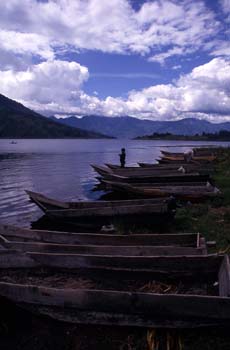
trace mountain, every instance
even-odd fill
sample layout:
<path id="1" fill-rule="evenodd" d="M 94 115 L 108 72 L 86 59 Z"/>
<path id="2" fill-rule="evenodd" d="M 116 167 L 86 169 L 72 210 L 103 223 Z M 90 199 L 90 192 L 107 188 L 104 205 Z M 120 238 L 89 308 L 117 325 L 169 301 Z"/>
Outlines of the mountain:
<path id="1" fill-rule="evenodd" d="M 102 138 L 107 137 L 96 132 L 83 130 L 58 123 L 58 122 L 45 117 L 27 108 L 21 104 L 4 96 L 0 94 L 0 138 Z"/>
<path id="2" fill-rule="evenodd" d="M 66 118 L 61 118 L 57 119 L 53 117 L 51 118 L 63 124 L 88 130 L 98 132 L 118 138 L 133 138 L 154 133 L 169 133 L 179 135 L 189 135 L 202 134 L 203 132 L 212 133 L 218 132 L 221 130 L 230 130 L 230 122 L 216 124 L 203 120 L 192 118 L 188 118 L 176 121 L 159 121 L 143 120 L 128 116 L 120 117 L 109 117 L 90 115 L 79 118 L 73 116 Z"/>

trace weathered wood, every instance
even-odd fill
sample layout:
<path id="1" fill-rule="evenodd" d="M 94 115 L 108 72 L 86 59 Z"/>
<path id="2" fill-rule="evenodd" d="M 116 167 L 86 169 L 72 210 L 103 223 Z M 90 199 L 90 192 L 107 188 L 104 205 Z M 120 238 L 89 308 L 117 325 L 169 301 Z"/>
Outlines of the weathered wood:
<path id="1" fill-rule="evenodd" d="M 82 324 L 120 326 L 127 326 L 151 328 L 170 328 L 183 329 L 207 327 L 222 326 L 226 327 L 228 325 L 228 321 L 225 319 L 213 319 L 201 318 L 203 319 L 195 318 L 176 318 L 148 317 L 145 315 L 132 315 L 121 313 L 120 314 L 116 313 L 93 311 L 85 311 L 73 309 L 68 309 L 68 313 L 61 308 L 46 306 L 46 307 L 38 305 L 35 306 L 31 304 L 23 304 L 23 308 L 25 308 L 30 311 L 34 313 L 38 313 L 52 318 L 58 320 L 70 323 L 78 324 Z"/>
<path id="2" fill-rule="evenodd" d="M 28 268 L 35 267 L 39 265 L 35 260 L 28 255 L 17 251 L 15 250 L 1 250 L 0 253 L 0 269 L 5 268 Z"/>
<path id="3" fill-rule="evenodd" d="M 182 183 L 178 182 L 169 182 L 151 183 L 146 183 L 142 182 L 144 183 L 132 183 L 132 186 L 137 187 L 143 188 L 146 187 L 153 187 L 163 189 L 170 187 L 170 188 L 175 187 L 181 187 L 188 188 L 192 186 L 194 188 L 195 186 L 198 190 L 199 187 L 213 186 L 207 182 L 186 182 Z M 110 181 L 106 180 L 107 179 L 100 178 L 100 180 L 101 184 L 105 185 L 106 188 L 111 188 L 111 186 L 109 186 Z"/>
<path id="4" fill-rule="evenodd" d="M 32 285 L 23 285 L 0 282 L 0 295 L 5 297 L 17 303 L 24 303 L 30 305 L 61 307 L 68 315 L 68 311 L 74 309 L 81 311 L 107 313 L 111 317 L 113 313 L 123 315 L 133 315 L 143 320 L 146 319 L 155 323 L 159 320 L 162 323 L 164 319 L 179 321 L 193 321 L 198 320 L 198 322 L 210 324 L 212 321 L 216 323 L 225 321 L 226 324 L 230 322 L 230 299 L 224 297 L 188 295 L 161 295 L 157 294 L 98 290 L 84 290 L 62 289 L 49 288 Z M 136 322 L 140 326 L 146 326 L 146 322 Z"/>
<path id="5" fill-rule="evenodd" d="M 148 187 L 144 186 L 137 186 L 139 185 L 134 186 L 130 184 L 121 182 L 115 182 L 104 180 L 105 183 L 112 188 L 113 191 L 124 191 L 129 194 L 133 194 L 137 196 L 140 196 L 144 198 L 160 197 L 167 197 L 171 195 L 181 200 L 188 200 L 193 201 L 202 200 L 215 197 L 220 195 L 220 190 L 215 187 L 211 186 L 177 186 L 171 187 L 167 186 L 159 187 L 151 187 L 149 184 Z"/>
<path id="6" fill-rule="evenodd" d="M 124 269 L 131 269 L 146 270 L 154 272 L 159 272 L 169 276 L 172 273 L 180 275 L 187 274 L 194 274 L 198 279 L 198 275 L 208 275 L 212 273 L 217 273 L 219 265 L 223 258 L 224 257 L 216 255 L 196 256 L 166 256 L 168 257 L 161 256 L 147 257 L 137 256 L 133 257 L 127 256 L 97 255 L 91 255 L 51 253 L 27 253 L 29 257 L 30 257 L 38 263 L 45 266 L 61 267 L 69 269 L 80 268 L 99 268 Z"/>
<path id="7" fill-rule="evenodd" d="M 202 156 L 195 156 L 195 155 L 191 157 L 191 160 L 201 162 L 213 162 L 216 158 L 217 157 L 212 155 Z M 182 156 L 173 156 L 167 155 L 169 156 L 163 156 L 162 159 L 173 161 L 177 161 L 177 160 L 181 161 L 185 161 L 185 157 L 184 155 Z"/>
<path id="8" fill-rule="evenodd" d="M 163 150 L 161 150 L 161 153 L 166 156 L 179 157 L 184 157 L 186 153 L 189 154 L 187 153 L 192 153 L 191 151 L 184 153 L 186 152 L 171 152 Z"/>
<path id="9" fill-rule="evenodd" d="M 101 246 L 97 245 L 74 245 L 64 244 L 25 242 L 4 242 L 3 244 L 4 248 L 13 250 L 13 249 L 25 252 L 63 253 L 74 254 L 81 254 L 102 255 L 125 256 L 160 256 L 199 255 L 203 254 L 203 248 L 183 247 L 161 246 L 111 246 L 105 245 Z"/>
<path id="10" fill-rule="evenodd" d="M 83 271 L 85 275 L 92 273 L 109 278 L 147 280 L 157 279 L 163 281 L 167 278 L 169 280 L 174 280 L 203 282 L 213 280 L 213 277 L 217 275 L 221 261 L 223 257 L 210 255 L 205 256 L 171 256 L 133 257 L 105 255 L 62 254 L 60 253 L 24 253 L 17 251 L 9 251 L 0 251 L 0 269 L 6 269 L 18 268 L 22 269 L 35 268 L 39 267 L 57 269 L 73 273 Z"/>
<path id="11" fill-rule="evenodd" d="M 45 209 L 54 209 L 58 208 L 63 209 L 80 209 L 97 208 L 101 208 L 110 207 L 135 205 L 154 204 L 161 204 L 163 200 L 157 199 L 148 199 L 126 200 L 103 201 L 85 201 L 65 202 L 54 199 L 51 198 L 39 193 L 26 190 L 26 192 L 29 196 L 31 200 L 35 202 L 36 204 L 40 203 L 44 210 Z"/>
<path id="12" fill-rule="evenodd" d="M 122 234 L 106 234 L 98 233 L 100 234 L 88 233 L 76 233 L 55 231 L 37 230 L 32 230 L 24 228 L 21 228 L 10 225 L 0 225 L 0 232 L 2 235 L 10 240 L 15 240 L 17 241 L 21 238 L 32 241 L 36 241 L 56 243 L 75 244 L 107 245 L 126 246 L 139 245 L 146 246 L 150 245 L 154 246 L 165 245 L 191 247 L 199 247 L 199 241 L 197 242 L 197 233 L 192 233 L 164 234 Z"/>
<path id="13" fill-rule="evenodd" d="M 182 167 L 178 167 L 178 169 L 171 169 L 170 171 L 166 168 L 156 168 L 148 167 L 150 168 L 132 167 L 131 169 L 126 167 L 124 168 L 108 168 L 108 167 L 92 165 L 92 166 L 96 172 L 102 176 L 106 176 L 113 175 L 131 177 L 138 177 L 143 176 L 147 177 L 162 176 L 166 176 L 170 174 L 172 176 L 176 176 L 184 173 L 184 169 Z M 194 174 L 199 175 L 198 173 L 194 171 Z"/>
<path id="14" fill-rule="evenodd" d="M 173 163 L 161 163 L 163 164 L 155 163 L 141 163 L 139 162 L 138 164 L 139 166 L 144 168 L 148 168 L 152 167 L 153 168 L 166 169 L 171 170 L 178 169 L 181 167 L 183 167 L 186 171 L 186 173 L 189 173 L 191 171 L 193 172 L 195 170 L 200 173 L 201 172 L 205 171 L 204 170 L 212 172 L 214 168 L 212 164 L 203 165 L 194 163 L 179 163 L 181 164 Z"/>
<path id="15" fill-rule="evenodd" d="M 178 182 L 182 183 L 187 182 L 204 182 L 211 181 L 209 175 L 189 174 L 181 174 L 173 175 L 170 173 L 166 175 L 144 176 L 123 176 L 112 174 L 105 174 L 104 177 L 107 180 L 116 182 L 135 183 L 148 183 L 173 182 Z"/>
<path id="16" fill-rule="evenodd" d="M 78 218 L 97 217 L 95 218 L 104 217 L 130 216 L 133 215 L 139 216 L 143 214 L 148 214 L 152 215 L 157 214 L 165 214 L 169 211 L 167 202 L 160 204 L 152 204 L 140 205 L 132 206 L 134 205 L 124 206 L 109 207 L 101 208 L 75 209 L 68 209 L 46 210 L 46 214 L 50 216 L 62 218 Z"/>
<path id="17" fill-rule="evenodd" d="M 221 265 L 220 268 L 218 276 L 219 284 L 219 295 L 223 297 L 229 297 L 230 295 L 230 266 L 229 257 L 226 255 L 223 260 Z"/>
<path id="18" fill-rule="evenodd" d="M 208 250 L 207 252 L 207 246 L 206 241 L 204 237 L 200 237 L 199 235 L 199 245 L 202 251 L 202 254 L 207 254 Z"/>

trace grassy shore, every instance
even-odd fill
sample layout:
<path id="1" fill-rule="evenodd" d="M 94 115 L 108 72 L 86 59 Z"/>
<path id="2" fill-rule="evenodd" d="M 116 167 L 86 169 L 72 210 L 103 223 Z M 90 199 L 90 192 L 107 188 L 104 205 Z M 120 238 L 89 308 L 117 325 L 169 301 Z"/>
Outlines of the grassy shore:
<path id="1" fill-rule="evenodd" d="M 177 210 L 175 220 L 172 226 L 172 232 L 199 232 L 205 236 L 206 240 L 215 240 L 217 245 L 216 248 L 217 251 L 230 251 L 230 148 L 218 150 L 218 158 L 215 164 L 215 172 L 213 176 L 216 186 L 222 191 L 222 197 L 212 201 L 190 206 L 183 207 Z"/>

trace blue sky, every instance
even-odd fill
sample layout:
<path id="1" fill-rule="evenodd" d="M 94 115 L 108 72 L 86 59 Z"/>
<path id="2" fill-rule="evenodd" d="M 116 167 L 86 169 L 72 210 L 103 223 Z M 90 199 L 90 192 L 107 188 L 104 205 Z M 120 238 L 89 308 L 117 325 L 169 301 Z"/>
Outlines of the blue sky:
<path id="1" fill-rule="evenodd" d="M 17 100 L 29 107 L 47 115 L 55 114 L 63 116 L 93 114 L 112 116 L 130 115 L 135 117 L 156 120 L 173 120 L 191 116 L 216 122 L 230 119 L 230 0 L 141 0 L 38 0 L 9 0 L 0 4 L 0 93 Z"/>

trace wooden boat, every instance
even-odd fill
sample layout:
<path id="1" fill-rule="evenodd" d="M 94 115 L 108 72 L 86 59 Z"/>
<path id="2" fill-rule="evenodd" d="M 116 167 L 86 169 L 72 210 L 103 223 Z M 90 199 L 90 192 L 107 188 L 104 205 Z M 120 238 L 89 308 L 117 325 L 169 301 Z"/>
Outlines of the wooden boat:
<path id="1" fill-rule="evenodd" d="M 158 205 L 162 203 L 166 204 L 166 201 L 162 202 L 162 201 L 156 199 L 150 200 L 131 200 L 123 201 L 125 200 L 109 201 L 80 201 L 66 202 L 54 199 L 46 196 L 40 193 L 35 192 L 26 190 L 26 192 L 32 201 L 39 206 L 41 206 L 41 209 L 45 211 L 49 209 L 77 209 L 81 210 L 88 209 L 96 209 L 123 207 L 143 205 Z"/>
<path id="2" fill-rule="evenodd" d="M 92 166 L 97 173 L 102 176 L 113 175 L 113 174 L 121 176 L 159 176 L 168 175 L 169 171 L 168 169 L 160 168 L 143 168 L 139 167 L 125 168 L 115 168 L 111 169 L 106 167 L 94 165 L 92 165 Z M 171 175 L 175 175 L 180 174 L 185 172 L 185 171 L 182 167 L 178 167 L 178 169 L 170 170 Z"/>
<path id="3" fill-rule="evenodd" d="M 165 164 L 174 164 L 178 166 L 182 166 L 185 162 L 184 158 L 183 160 L 178 159 L 174 160 L 170 157 L 170 160 L 169 157 L 163 157 L 158 159 L 157 160 L 157 161 L 160 165 Z M 206 162 L 194 161 L 193 159 L 188 162 L 185 164 L 193 165 L 197 165 L 201 166 L 205 164 L 211 164 Z"/>
<path id="4" fill-rule="evenodd" d="M 188 187 L 192 187 L 190 186 L 197 187 L 203 187 L 212 185 L 208 182 L 165 182 L 160 182 L 156 183 L 152 182 L 146 182 L 140 183 L 136 182 L 138 183 L 132 183 L 132 186 L 143 187 L 153 187 L 157 188 L 166 187 L 173 187 L 177 186 L 182 187 L 180 186 Z M 110 190 L 109 181 L 103 178 L 100 178 L 100 182 L 99 187 L 100 185 L 100 190 Z"/>
<path id="5" fill-rule="evenodd" d="M 213 162 L 216 158 L 216 156 L 211 155 L 209 156 L 192 156 L 191 159 L 192 161 L 203 162 Z M 165 156 L 161 158 L 167 160 L 172 161 L 186 161 L 185 156 Z"/>
<path id="6" fill-rule="evenodd" d="M 212 181 L 209 175 L 209 174 L 200 175 L 196 174 L 182 174 L 172 175 L 172 173 L 170 173 L 166 175 L 146 176 L 122 176 L 114 174 L 108 174 L 103 176 L 104 179 L 110 181 L 116 182 L 133 183 L 173 183 L 177 182 L 181 183 L 192 182 L 208 182 L 212 183 Z"/>
<path id="7" fill-rule="evenodd" d="M 207 252 L 205 247 L 194 248 L 196 247 L 174 247 L 166 245 L 167 246 L 129 246 L 89 245 L 82 245 L 60 244 L 55 243 L 33 242 L 24 242 L 10 241 L 5 238 L 0 237 L 0 249 L 4 249 L 15 250 L 23 252 L 53 253 L 70 254 L 91 255 L 128 256 L 132 257 L 145 256 L 180 256 L 189 255 L 189 256 L 206 254 Z"/>
<path id="8" fill-rule="evenodd" d="M 116 182 L 111 182 L 105 181 L 114 191 L 121 190 L 131 194 L 134 194 L 143 198 L 146 197 L 164 197 L 173 196 L 180 200 L 190 201 L 194 202 L 216 197 L 220 194 L 220 190 L 212 186 L 213 185 L 207 186 L 173 186 L 153 187 L 137 186 L 138 184 L 135 186 L 128 184 Z"/>
<path id="9" fill-rule="evenodd" d="M 207 147 L 203 148 L 193 148 L 193 152 L 195 156 L 214 156 L 212 155 L 216 156 L 218 152 L 219 148 L 213 147 Z"/>
<path id="10" fill-rule="evenodd" d="M 198 233 L 156 234 L 116 234 L 94 233 L 78 233 L 41 230 L 32 230 L 24 228 L 21 228 L 10 225 L 0 225 L 0 238 L 5 238 L 9 241 L 14 242 L 38 242 L 75 245 L 96 245 L 103 246 L 101 245 L 124 246 L 159 246 L 182 247 L 206 248 L 206 245 L 202 236 Z"/>
<path id="11" fill-rule="evenodd" d="M 214 167 L 210 164 L 204 166 L 204 165 L 188 163 L 180 163 L 182 164 L 174 163 L 165 163 L 161 164 L 145 163 L 138 163 L 140 167 L 144 168 L 148 168 L 153 167 L 153 168 L 160 167 L 163 169 L 167 169 L 169 171 L 177 169 L 180 169 L 182 166 L 185 171 L 185 173 L 191 173 L 196 172 L 200 174 L 210 174 L 214 172 Z"/>
<path id="12" fill-rule="evenodd" d="M 170 152 L 163 150 L 161 150 L 161 152 L 164 156 L 169 157 L 167 156 L 172 157 L 183 157 L 183 159 L 186 153 L 182 152 Z M 191 152 L 186 152 L 189 153 L 193 153 Z"/>
<path id="13" fill-rule="evenodd" d="M 78 284 L 75 288 L 66 287 L 65 282 L 59 287 L 48 287 L 42 278 L 37 284 L 35 278 L 30 284 L 17 281 L 17 274 L 11 274 L 11 282 L 6 282 L 2 277 L 0 284 L 0 295 L 12 301 L 33 312 L 41 314 L 60 320 L 73 323 L 97 324 L 127 326 L 179 328 L 217 326 L 230 326 L 230 301 L 229 297 L 230 281 L 229 260 L 228 256 L 197 256 L 180 258 L 176 257 L 157 257 L 151 259 L 151 274 L 147 271 L 147 286 L 155 281 L 157 276 L 166 283 L 174 283 L 177 287 L 170 293 L 170 286 L 161 295 L 150 288 L 145 292 L 146 284 L 139 290 L 126 290 L 127 280 L 121 278 L 120 289 L 118 289 L 118 281 L 115 276 L 117 272 L 110 269 L 111 283 L 110 290 L 105 288 L 100 275 L 94 271 L 94 282 L 97 288 L 89 285 L 85 287 Z M 189 279 L 190 286 L 189 294 L 184 294 L 177 286 Z M 206 284 L 212 286 L 218 281 L 219 290 L 214 289 L 212 294 L 208 296 Z M 205 294 L 199 295 L 195 281 L 200 281 Z"/>
<path id="14" fill-rule="evenodd" d="M 138 162 L 138 165 L 142 168 L 154 168 L 163 169 L 174 170 L 180 168 L 181 165 L 178 166 L 177 164 L 168 164 L 170 165 L 164 164 L 152 163 L 148 163 Z M 187 166 L 189 164 L 185 163 L 183 165 Z"/>
<path id="15" fill-rule="evenodd" d="M 9 269 L 18 268 L 22 269 L 33 268 L 50 268 L 65 269 L 70 272 L 80 271 L 100 273 L 103 270 L 109 270 L 111 273 L 111 279 L 113 274 L 120 273 L 120 276 L 142 278 L 146 277 L 153 279 L 155 274 L 159 278 L 176 278 L 193 279 L 197 280 L 207 277 L 211 271 L 216 271 L 218 262 L 222 259 L 220 255 L 215 254 L 207 255 L 196 255 L 192 256 L 188 255 L 178 256 L 129 256 L 103 255 L 83 254 L 31 252 L 22 252 L 14 250 L 6 249 L 0 251 L 0 269 Z M 193 275 L 197 272 L 197 276 Z"/>
<path id="16" fill-rule="evenodd" d="M 150 216 L 156 219 L 163 215 L 170 216 L 176 211 L 172 211 L 172 208 L 169 197 L 165 201 L 159 200 L 148 201 L 138 200 L 107 201 L 71 202 L 62 202 L 31 191 L 26 191 L 32 201 L 36 204 L 49 216 L 63 220 L 76 219 L 86 220 L 88 218 L 97 220 L 101 220 L 105 223 L 116 217 L 131 217 L 134 219 L 146 219 L 144 215 Z"/>

